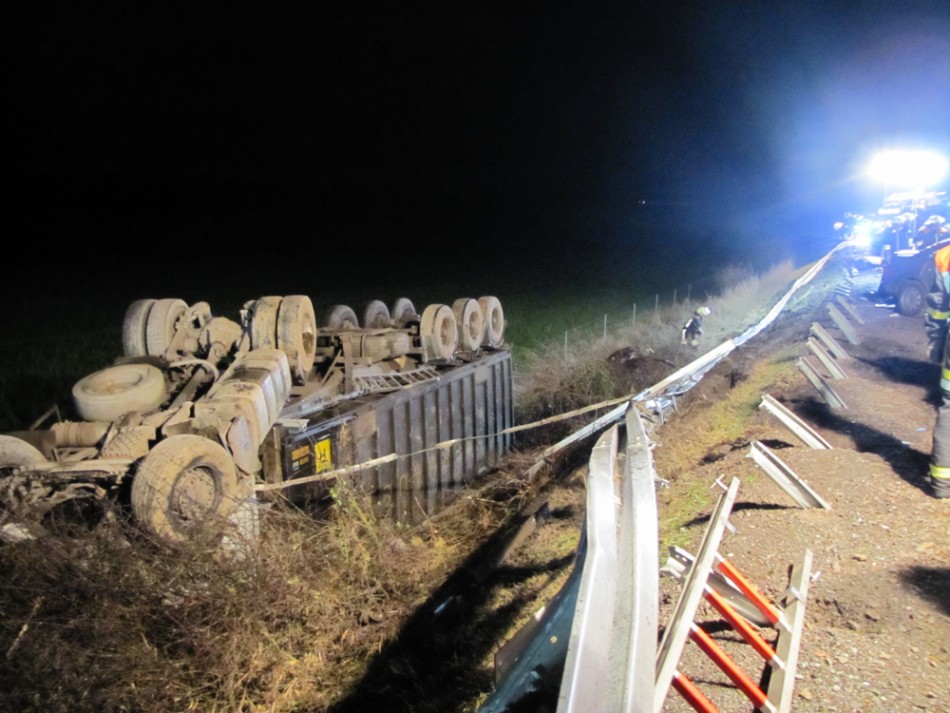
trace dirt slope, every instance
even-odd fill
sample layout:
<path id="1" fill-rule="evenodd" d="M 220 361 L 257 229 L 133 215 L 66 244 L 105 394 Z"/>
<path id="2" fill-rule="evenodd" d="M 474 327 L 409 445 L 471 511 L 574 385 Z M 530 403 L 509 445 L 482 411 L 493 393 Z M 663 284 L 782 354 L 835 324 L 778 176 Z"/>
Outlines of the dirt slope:
<path id="1" fill-rule="evenodd" d="M 731 521 L 737 532 L 727 533 L 720 551 L 763 591 L 776 598 L 788 585 L 788 567 L 810 549 L 814 559 L 793 711 L 950 711 L 950 500 L 933 499 L 925 481 L 937 395 L 938 368 L 926 361 L 926 341 L 921 318 L 902 318 L 885 306 L 877 306 L 867 292 L 877 286 L 872 273 L 857 279 L 849 301 L 866 324 L 856 326 L 860 344 L 850 344 L 829 318 L 825 303 L 785 319 L 734 357 L 731 384 L 765 361 L 792 364 L 807 351 L 805 340 L 813 318 L 828 329 L 853 358 L 840 362 L 848 377 L 831 382 L 848 408 L 831 409 L 797 368 L 786 369 L 769 385 L 768 392 L 812 425 L 834 448 L 813 451 L 762 408 L 750 416 L 741 439 L 717 444 L 659 494 L 661 520 L 699 483 L 742 481 Z M 766 443 L 832 506 L 830 510 L 802 510 L 747 457 L 753 438 Z M 723 711 L 750 710 L 748 700 L 690 643 L 679 666 Z M 655 457 L 660 473 L 668 463 L 663 443 L 688 439 L 707 423 L 717 396 L 715 388 L 696 394 L 668 424 L 659 428 Z M 719 627 L 719 616 L 704 603 L 697 618 L 756 678 L 762 669 L 761 661 L 730 632 Z M 695 553 L 711 507 L 683 524 L 678 539 Z M 680 590 L 675 580 L 661 579 L 661 622 L 665 622 Z M 672 691 L 665 710 L 691 710 Z"/>

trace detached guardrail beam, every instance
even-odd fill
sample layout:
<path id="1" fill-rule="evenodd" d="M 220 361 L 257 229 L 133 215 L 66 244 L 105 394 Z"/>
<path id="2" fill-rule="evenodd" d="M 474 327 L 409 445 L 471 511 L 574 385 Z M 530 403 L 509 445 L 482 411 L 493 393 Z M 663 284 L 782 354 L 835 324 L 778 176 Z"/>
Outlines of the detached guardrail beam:
<path id="1" fill-rule="evenodd" d="M 840 295 L 838 295 L 836 299 L 837 304 L 848 314 L 849 318 L 860 325 L 864 325 L 865 321 L 857 312 L 847 299 Z"/>
<path id="2" fill-rule="evenodd" d="M 819 339 L 832 354 L 837 359 L 843 361 L 847 360 L 851 358 L 844 348 L 818 323 L 813 323 L 810 328 L 811 332 Z"/>
<path id="3" fill-rule="evenodd" d="M 853 326 L 843 312 L 833 303 L 827 304 L 827 310 L 832 320 L 845 336 L 849 343 L 856 345 L 860 344 L 860 340 L 857 335 Z"/>
<path id="4" fill-rule="evenodd" d="M 822 436 L 815 431 L 804 421 L 769 394 L 763 394 L 760 406 L 777 418 L 807 445 L 815 449 L 830 449 L 833 447 Z"/>
<path id="5" fill-rule="evenodd" d="M 831 408 L 848 408 L 844 401 L 804 357 L 800 357 L 797 363 L 799 369 L 819 392 Z"/>
<path id="6" fill-rule="evenodd" d="M 767 446 L 755 440 L 751 442 L 750 455 L 753 459 L 769 477 L 802 507 L 807 509 L 817 507 L 825 509 L 831 509 L 831 505 L 806 484 L 803 480 L 772 451 Z"/>
<path id="7" fill-rule="evenodd" d="M 838 379 L 842 379 L 846 378 L 846 374 L 836 362 L 829 352 L 814 338 L 809 337 L 806 344 L 819 360 L 833 378 Z"/>

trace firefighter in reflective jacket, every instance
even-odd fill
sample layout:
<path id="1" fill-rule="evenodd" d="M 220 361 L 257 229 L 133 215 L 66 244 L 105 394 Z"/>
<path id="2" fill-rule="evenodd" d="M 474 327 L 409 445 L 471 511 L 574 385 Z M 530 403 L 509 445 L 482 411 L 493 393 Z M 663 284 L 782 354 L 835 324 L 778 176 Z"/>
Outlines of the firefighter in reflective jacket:
<path id="1" fill-rule="evenodd" d="M 702 335 L 702 325 L 703 317 L 711 314 L 711 309 L 702 305 L 696 309 L 691 317 L 683 326 L 681 332 L 681 344 L 689 344 L 694 347 L 698 345 L 700 336 Z"/>
<path id="2" fill-rule="evenodd" d="M 929 307 L 925 324 L 930 344 L 930 356 L 933 361 L 941 364 L 940 386 L 941 390 L 941 403 L 938 408 L 936 421 L 933 432 L 933 442 L 930 466 L 930 477 L 934 495 L 939 498 L 950 497 L 950 345 L 948 345 L 948 318 L 950 318 L 950 245 L 935 252 L 934 259 L 936 272 L 934 288 L 929 297 Z"/>

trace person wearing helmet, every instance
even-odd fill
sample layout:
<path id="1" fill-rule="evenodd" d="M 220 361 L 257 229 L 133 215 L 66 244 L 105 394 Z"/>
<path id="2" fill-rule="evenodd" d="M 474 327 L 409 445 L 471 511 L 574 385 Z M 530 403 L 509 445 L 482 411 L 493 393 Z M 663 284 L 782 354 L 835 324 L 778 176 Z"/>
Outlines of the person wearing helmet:
<path id="1" fill-rule="evenodd" d="M 699 342 L 699 338 L 703 332 L 702 330 L 703 318 L 711 313 L 711 309 L 705 306 L 701 306 L 696 309 L 691 317 L 686 322 L 683 326 L 681 332 L 681 344 L 688 344 L 694 347 L 698 346 Z"/>

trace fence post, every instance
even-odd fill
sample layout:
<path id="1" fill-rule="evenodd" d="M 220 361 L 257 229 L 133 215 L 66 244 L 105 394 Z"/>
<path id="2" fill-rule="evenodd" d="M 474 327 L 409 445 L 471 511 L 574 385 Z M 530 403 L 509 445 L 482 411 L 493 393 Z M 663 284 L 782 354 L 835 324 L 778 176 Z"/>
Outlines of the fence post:
<path id="1" fill-rule="evenodd" d="M 605 313 L 604 317 L 603 326 L 603 340 L 606 345 L 607 339 L 607 316 Z"/>
<path id="2" fill-rule="evenodd" d="M 635 332 L 636 326 L 636 318 L 637 304 L 635 303 L 633 304 L 632 319 L 632 330 L 634 330 Z"/>
<path id="3" fill-rule="evenodd" d="M 564 334 L 564 359 L 567 360 L 568 356 L 568 331 L 566 330 Z"/>
<path id="4" fill-rule="evenodd" d="M 674 307 L 676 306 L 677 302 L 677 290 L 678 289 L 674 288 L 673 293 L 673 298 L 672 302 Z"/>
<path id="5" fill-rule="evenodd" d="M 655 297 L 655 307 L 654 314 L 655 322 L 659 325 L 659 297 L 658 292 Z"/>
<path id="6" fill-rule="evenodd" d="M 686 302 L 689 303 L 691 294 L 691 283 L 688 283 L 687 291 Z"/>

